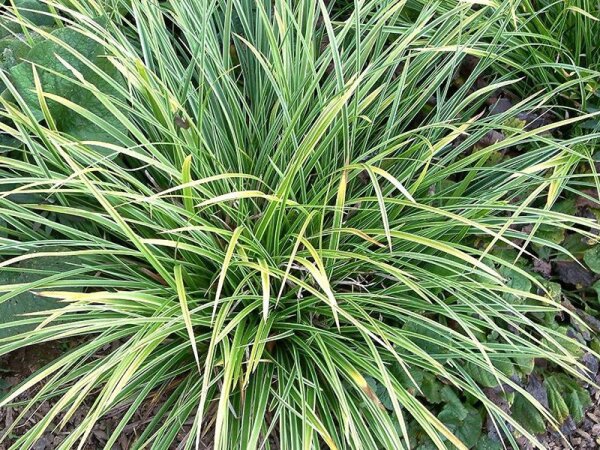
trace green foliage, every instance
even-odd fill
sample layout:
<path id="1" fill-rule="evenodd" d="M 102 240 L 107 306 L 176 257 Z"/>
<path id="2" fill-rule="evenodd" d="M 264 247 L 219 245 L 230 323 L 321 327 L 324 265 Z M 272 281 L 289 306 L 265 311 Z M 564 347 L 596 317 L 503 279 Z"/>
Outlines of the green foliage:
<path id="1" fill-rule="evenodd" d="M 591 399 L 588 392 L 580 387 L 576 388 L 568 391 L 566 400 L 569 411 L 575 423 L 580 423 L 584 419 L 584 415 L 586 408 L 592 404 Z"/>
<path id="2" fill-rule="evenodd" d="M 558 345 L 563 346 L 568 349 L 570 353 L 579 356 L 579 357 L 583 355 L 584 351 L 580 345 L 569 336 L 569 332 L 571 328 L 567 326 L 556 326 L 555 329 L 558 334 L 555 336 L 555 340 L 556 344 L 549 342 L 548 341 L 549 345 Z"/>
<path id="3" fill-rule="evenodd" d="M 511 407 L 511 412 L 514 419 L 525 427 L 529 431 L 536 434 L 543 433 L 546 431 L 546 425 L 542 415 L 539 411 L 532 407 L 530 402 L 526 399 L 524 395 L 517 393 L 515 395 L 513 403 Z"/>
<path id="4" fill-rule="evenodd" d="M 92 400 L 83 420 L 57 447 L 62 450 L 84 445 L 98 419 L 120 410 L 123 419 L 109 435 L 109 449 L 145 402 L 164 401 L 130 448 L 171 449 L 183 423 L 192 424 L 186 442 L 188 450 L 203 436 L 212 436 L 215 450 L 272 448 L 272 437 L 286 448 L 449 449 L 516 447 L 518 437 L 534 443 L 553 418 L 578 417 L 589 400 L 576 380 L 584 378 L 581 357 L 589 341 L 580 320 L 592 318 L 588 304 L 565 290 L 571 286 L 586 294 L 596 280 L 579 262 L 594 266 L 592 246 L 600 227 L 588 214 L 599 184 L 594 157 L 600 130 L 583 126 L 598 116 L 587 112 L 598 68 L 579 52 L 590 48 L 567 25 L 596 28 L 578 9 L 548 5 L 549 15 L 539 19 L 530 1 L 476 5 L 471 2 L 316 1 L 51 1 L 38 8 L 7 7 L 3 18 L 5 54 L 0 115 L 3 149 L 0 161 L 0 308 L 43 306 L 60 309 L 0 325 L 0 331 L 28 326 L 25 333 L 0 335 L 0 356 L 39 342 L 73 338 L 75 347 L 16 388 L 0 402 L 4 407 L 31 388 L 38 394 L 24 405 L 23 419 L 45 398 L 55 401 L 43 418 L 9 443 L 12 449 L 27 449 L 85 400 Z M 539 375 L 546 387 L 547 407 L 528 391 L 528 380 Z M 501 436 L 485 435 L 483 420 L 499 427 Z M 19 429 L 20 418 L 8 427 L 6 436 Z M 564 43 L 558 42 L 554 30 L 566 31 Z"/>
<path id="5" fill-rule="evenodd" d="M 584 260 L 587 265 L 592 271 L 596 273 L 600 273 L 600 246 L 597 245 L 585 251 L 584 256 Z"/>
<path id="6" fill-rule="evenodd" d="M 494 387 L 498 385 L 498 379 L 486 368 L 482 368 L 475 365 L 473 363 L 467 362 L 464 368 L 467 373 L 480 385 L 484 387 Z"/>
<path id="7" fill-rule="evenodd" d="M 519 372 L 523 375 L 528 375 L 532 373 L 535 366 L 535 361 L 533 357 L 521 356 L 513 358 L 516 367 Z"/>
<path id="8" fill-rule="evenodd" d="M 482 436 L 477 443 L 476 447 L 475 445 L 475 450 L 501 450 L 503 445 L 499 442 L 490 438 L 487 436 Z"/>
<path id="9" fill-rule="evenodd" d="M 564 392 L 561 391 L 561 385 L 556 381 L 554 377 L 550 378 L 550 377 L 545 380 L 545 384 L 547 392 L 549 404 L 551 410 L 555 418 L 561 423 L 566 420 L 569 415 L 569 408 L 566 403 L 564 397 Z"/>
<path id="10" fill-rule="evenodd" d="M 498 272 L 506 279 L 506 286 L 517 291 L 524 292 L 530 292 L 532 287 L 532 283 L 529 277 L 510 268 L 506 267 L 501 267 Z M 518 304 L 524 302 L 526 298 L 510 293 L 505 293 L 504 296 L 507 301 Z"/>
<path id="11" fill-rule="evenodd" d="M 476 408 L 469 406 L 458 408 L 452 404 L 447 404 L 437 416 L 466 446 L 470 448 L 476 445 L 480 439 L 482 426 L 482 418 L 480 413 Z"/>
<path id="12" fill-rule="evenodd" d="M 114 65 L 107 59 L 103 45 L 69 27 L 63 27 L 54 31 L 32 47 L 22 59 L 26 60 L 9 69 L 12 85 L 30 111 L 37 120 L 45 119 L 59 131 L 68 134 L 77 139 L 110 143 L 119 142 L 114 133 L 124 133 L 125 129 L 118 117 L 109 113 L 108 109 L 94 93 L 93 89 L 97 89 L 107 96 L 114 97 L 109 100 L 114 103 L 119 99 L 116 91 L 108 77 L 119 80 L 119 75 Z M 75 75 L 93 88 L 82 87 L 80 82 L 71 78 Z M 39 79 L 39 89 L 35 82 L 34 69 Z M 42 101 L 47 105 L 47 115 L 43 112 Z M 74 103 L 74 105 L 58 100 L 57 97 Z M 81 56 L 72 54 L 70 49 L 75 49 Z M 44 93 L 44 100 L 39 99 L 39 91 Z M 82 107 L 85 114 L 78 111 L 77 107 Z"/>
<path id="13" fill-rule="evenodd" d="M 378 382 L 372 377 L 364 377 L 372 390 L 383 407 L 390 411 L 393 411 L 393 405 L 389 394 L 385 386 Z"/>
<path id="14" fill-rule="evenodd" d="M 61 278 L 67 278 L 78 262 L 77 258 L 61 256 L 37 257 L 36 253 L 28 253 L 22 261 L 0 271 L 0 286 L 16 286 L 0 297 L 0 325 L 4 325 L 0 329 L 0 338 L 4 338 L 33 329 L 36 324 L 9 326 L 24 317 L 22 315 L 56 309 L 61 306 L 56 298 L 47 298 L 38 296 L 31 289 L 35 289 L 37 283 L 47 287 L 53 278 L 56 286 L 60 286 Z M 60 252 L 67 250 L 63 248 L 45 249 Z M 74 290 L 81 290 L 81 287 L 75 287 Z M 73 290 L 73 288 L 66 287 L 66 290 Z"/>
<path id="15" fill-rule="evenodd" d="M 549 404 L 554 417 L 561 423 L 570 415 L 577 424 L 583 419 L 585 410 L 591 403 L 591 399 L 589 393 L 581 386 L 562 374 L 555 374 L 547 377 L 544 382 L 548 395 Z"/>
<path id="16" fill-rule="evenodd" d="M 0 38 L 6 38 L 15 34 L 24 33 L 27 29 L 25 24 L 32 24 L 40 28 L 49 27 L 55 25 L 55 19 L 50 12 L 48 6 L 45 2 L 38 0 L 13 0 L 7 2 L 15 6 L 14 10 L 15 14 L 23 23 L 9 19 L 4 17 L 0 17 Z M 6 1 L 1 3 L 7 3 Z"/>

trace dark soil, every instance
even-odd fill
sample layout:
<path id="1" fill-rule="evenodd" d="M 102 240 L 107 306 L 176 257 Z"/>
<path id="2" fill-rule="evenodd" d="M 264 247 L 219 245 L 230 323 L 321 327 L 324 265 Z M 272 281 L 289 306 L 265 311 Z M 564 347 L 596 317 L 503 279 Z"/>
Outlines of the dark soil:
<path id="1" fill-rule="evenodd" d="M 43 344 L 16 351 L 11 354 L 0 359 L 0 397 L 23 381 L 41 367 L 57 357 L 72 344 Z M 162 398 L 154 398 L 141 406 L 127 426 L 117 442 L 113 445 L 112 450 L 128 450 L 160 407 Z M 89 410 L 94 398 L 88 398 L 71 418 L 63 428 L 50 428 L 35 444 L 31 450 L 54 450 L 81 422 Z M 83 450 L 96 450 L 104 447 L 112 432 L 118 425 L 128 406 L 114 410 L 101 418 L 94 428 L 85 445 Z M 31 415 L 14 428 L 8 436 L 0 444 L 0 450 L 8 450 L 16 440 L 35 425 L 52 407 L 53 402 L 49 400 L 40 404 L 38 408 L 32 410 Z M 0 436 L 4 435 L 24 408 L 15 404 L 15 406 L 0 408 Z M 175 450 L 182 448 L 191 427 L 191 421 L 183 426 L 171 448 Z M 39 384 L 36 389 L 27 392 L 18 397 L 15 402 L 25 402 L 39 390 Z M 212 439 L 208 435 L 201 444 L 200 449 L 210 449 Z M 59 415 L 56 421 L 59 422 L 63 416 Z"/>

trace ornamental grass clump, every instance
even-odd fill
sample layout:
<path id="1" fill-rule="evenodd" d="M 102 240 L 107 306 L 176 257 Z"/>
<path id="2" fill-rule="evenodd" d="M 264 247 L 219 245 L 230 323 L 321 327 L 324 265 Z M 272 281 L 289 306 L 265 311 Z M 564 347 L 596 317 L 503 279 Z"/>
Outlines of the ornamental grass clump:
<path id="1" fill-rule="evenodd" d="M 408 448 L 473 448 L 535 440 L 540 428 L 556 428 L 561 422 L 523 383 L 541 360 L 573 383 L 587 374 L 578 357 L 587 349 L 556 326 L 555 317 L 570 315 L 544 278 L 522 269 L 534 246 L 569 255 L 542 230 L 560 230 L 593 240 L 600 229 L 595 220 L 556 210 L 565 193 L 598 187 L 593 157 L 599 130 L 578 127 L 598 119 L 571 100 L 577 93 L 593 100 L 598 73 L 581 60 L 555 62 L 550 37 L 532 26 L 528 2 L 405 2 L 370 0 L 343 2 L 303 0 L 54 1 L 10 3 L 1 21 L 6 48 L 2 71 L 0 185 L 0 356 L 41 342 L 70 341 L 70 349 L 0 399 L 2 408 L 31 391 L 20 415 L 4 434 L 14 449 L 28 449 L 46 432 L 66 424 L 84 402 L 91 407 L 57 449 L 81 448 L 99 420 L 116 409 L 122 411 L 118 427 L 111 431 L 105 449 L 111 449 L 139 407 L 159 399 L 163 405 L 147 422 L 131 448 L 170 449 L 185 422 L 190 425 L 180 448 L 191 449 L 208 439 L 216 450 L 267 448 L 395 449 Z M 51 404 L 48 414 L 14 438 L 13 431 L 44 400 Z M 575 77 L 564 77 L 565 65 L 579 68 Z"/>

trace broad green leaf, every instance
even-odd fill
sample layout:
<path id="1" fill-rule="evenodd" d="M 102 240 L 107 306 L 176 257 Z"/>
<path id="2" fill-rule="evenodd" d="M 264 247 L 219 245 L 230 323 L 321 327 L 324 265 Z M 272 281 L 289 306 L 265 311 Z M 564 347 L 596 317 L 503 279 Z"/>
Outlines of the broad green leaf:
<path id="1" fill-rule="evenodd" d="M 586 410 L 592 403 L 590 396 L 587 390 L 582 388 L 577 390 L 571 390 L 566 396 L 566 402 L 571 416 L 576 423 L 580 423 L 584 418 L 584 414 Z"/>
<path id="2" fill-rule="evenodd" d="M 493 440 L 489 437 L 485 435 L 482 435 L 474 448 L 476 450 L 503 450 L 503 444 L 499 441 Z"/>
<path id="3" fill-rule="evenodd" d="M 424 396 L 427 401 L 436 404 L 442 402 L 442 389 L 443 385 L 436 378 L 432 373 L 426 372 L 423 377 L 423 382 L 420 387 L 422 392 Z"/>
<path id="4" fill-rule="evenodd" d="M 27 55 L 31 48 L 27 42 L 23 37 L 17 37 L 10 36 L 0 39 L 0 68 L 7 70 L 16 65 Z M 35 35 L 39 39 L 39 35 Z M 4 89 L 3 85 L 1 89 Z"/>
<path id="5" fill-rule="evenodd" d="M 381 404 L 384 407 L 389 411 L 393 411 L 393 405 L 388 392 L 384 385 L 380 383 L 372 377 L 366 376 L 365 375 L 365 379 L 373 393 L 374 393 Z"/>
<path id="6" fill-rule="evenodd" d="M 27 259 L 9 267 L 0 268 L 0 285 L 5 290 L 14 284 L 16 294 L 11 298 L 0 303 L 0 323 L 9 323 L 16 320 L 24 319 L 24 314 L 54 309 L 63 306 L 57 299 L 34 295 L 36 290 L 47 289 L 48 285 L 43 281 L 52 275 L 55 280 L 57 273 L 62 273 L 75 269 L 78 258 L 70 257 L 53 256 Z M 0 328 L 0 338 L 10 336 L 34 328 L 36 325 L 21 325 L 17 327 Z M 72 288 L 75 292 L 81 290 Z M 53 249 L 53 251 L 60 251 L 60 249 Z"/>
<path id="7" fill-rule="evenodd" d="M 569 415 L 569 409 L 565 401 L 563 388 L 555 377 L 548 377 L 544 382 L 548 396 L 548 403 L 553 415 L 558 422 L 561 423 L 566 420 Z"/>
<path id="8" fill-rule="evenodd" d="M 515 397 L 511 409 L 512 417 L 528 431 L 535 434 L 544 433 L 546 430 L 546 426 L 543 418 L 541 414 L 524 396 L 519 393 L 515 393 Z"/>
<path id="9" fill-rule="evenodd" d="M 600 303 L 600 280 L 598 281 L 596 281 L 592 287 L 596 292 L 597 300 L 596 300 L 599 305 Z"/>
<path id="10" fill-rule="evenodd" d="M 528 375 L 531 374 L 535 366 L 535 361 L 533 357 L 522 356 L 520 357 L 514 357 L 515 366 L 518 371 L 524 375 Z"/>
<path id="11" fill-rule="evenodd" d="M 517 290 L 525 292 L 531 292 L 532 284 L 530 280 L 518 272 L 507 267 L 503 266 L 497 271 L 506 279 L 506 285 L 511 288 Z M 512 303 L 520 304 L 524 302 L 524 298 L 511 293 L 506 293 L 502 295 L 506 298 L 506 300 Z"/>
<path id="12" fill-rule="evenodd" d="M 31 110 L 37 120 L 42 120 L 43 116 L 35 89 L 32 64 L 36 64 L 43 92 L 64 98 L 100 117 L 123 133 L 127 130 L 107 109 L 97 97 L 88 89 L 78 84 L 77 76 L 81 77 L 100 91 L 101 95 L 118 97 L 113 85 L 85 64 L 82 58 L 89 60 L 91 64 L 117 82 L 121 79 L 117 70 L 106 56 L 106 52 L 103 46 L 89 37 L 72 28 L 66 27 L 52 31 L 51 36 L 61 43 L 46 39 L 36 44 L 26 55 L 25 60 L 9 69 L 10 78 L 17 91 Z M 52 100 L 47 100 L 49 111 L 59 131 L 66 133 L 77 139 L 88 140 L 119 144 L 119 140 L 112 134 L 65 105 Z M 82 55 L 82 57 L 71 54 L 72 49 Z M 108 150 L 101 149 L 102 153 Z"/>
<path id="13" fill-rule="evenodd" d="M 441 354 L 446 353 L 444 346 L 445 342 L 448 341 L 447 336 L 444 336 L 436 329 L 428 327 L 416 321 L 408 321 L 403 325 L 402 329 L 416 335 L 417 337 L 411 337 L 411 339 L 425 351 L 430 354 Z"/>
<path id="14" fill-rule="evenodd" d="M 495 367 L 502 372 L 505 376 L 510 377 L 515 373 L 515 368 L 513 363 L 508 359 L 501 358 L 503 359 L 494 359 L 493 362 L 494 367 Z M 497 379 L 494 377 L 495 382 L 497 383 Z"/>
<path id="15" fill-rule="evenodd" d="M 43 1 L 37 0 L 13 0 L 16 9 L 12 7 L 8 8 L 12 16 L 14 15 L 18 20 L 26 21 L 43 28 L 54 26 L 55 22 L 54 18 L 50 15 L 44 14 L 49 12 L 48 6 Z M 24 39 L 23 28 L 18 22 L 7 17 L 0 17 L 0 38 L 4 38 L 16 35 Z M 28 32 L 29 37 L 35 33 Z"/>
<path id="16" fill-rule="evenodd" d="M 498 379 L 486 369 L 484 369 L 470 362 L 466 362 L 463 367 L 468 374 L 480 385 L 486 387 L 494 387 L 498 385 Z"/>
<path id="17" fill-rule="evenodd" d="M 483 422 L 481 414 L 476 408 L 468 405 L 463 406 L 464 411 L 457 409 L 453 404 L 446 404 L 437 417 L 469 448 L 474 446 L 478 441 L 481 435 Z"/>
<path id="18" fill-rule="evenodd" d="M 576 381 L 562 373 L 557 373 L 547 377 L 544 383 L 548 393 L 549 406 L 555 418 L 561 423 L 570 415 L 577 424 L 583 419 L 586 408 L 592 403 L 589 392 Z"/>
<path id="19" fill-rule="evenodd" d="M 596 245 L 584 252 L 584 260 L 587 266 L 596 274 L 600 274 L 600 245 Z"/>
<path id="20" fill-rule="evenodd" d="M 563 336 L 554 336 L 555 341 L 559 344 L 570 353 L 579 357 L 583 355 L 584 351 L 577 343 L 574 339 L 569 336 L 569 326 L 559 326 L 555 329 Z M 550 345 L 554 345 L 551 342 Z"/>

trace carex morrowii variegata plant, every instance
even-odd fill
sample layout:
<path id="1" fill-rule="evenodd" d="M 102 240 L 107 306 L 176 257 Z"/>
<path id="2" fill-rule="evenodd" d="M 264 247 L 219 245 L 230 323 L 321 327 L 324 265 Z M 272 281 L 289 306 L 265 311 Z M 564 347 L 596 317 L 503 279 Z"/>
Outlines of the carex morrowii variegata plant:
<path id="1" fill-rule="evenodd" d="M 550 413 L 517 380 L 542 359 L 576 378 L 586 373 L 571 349 L 580 345 L 545 324 L 542 317 L 564 309 L 543 283 L 518 266 L 532 244 L 565 250 L 535 232 L 541 227 L 574 230 L 591 239 L 599 228 L 595 221 L 552 210 L 562 193 L 578 188 L 576 167 L 591 165 L 597 133 L 567 133 L 580 122 L 595 117 L 564 100 L 574 91 L 589 93 L 598 74 L 591 67 L 570 78 L 560 75 L 569 61 L 555 62 L 549 38 L 524 2 L 467 1 L 181 0 L 53 0 L 46 2 L 8 2 L 3 9 L 2 34 L 18 39 L 2 72 L 0 182 L 0 271 L 3 275 L 0 303 L 28 294 L 33 310 L 0 324 L 0 356 L 39 343 L 67 340 L 71 349 L 41 369 L 0 400 L 3 407 L 33 392 L 4 439 L 43 401 L 52 402 L 47 414 L 12 441 L 11 449 L 28 449 L 47 431 L 67 421 L 84 401 L 91 405 L 78 427 L 63 440 L 58 449 L 81 448 L 98 420 L 118 407 L 124 412 L 105 447 L 110 450 L 139 407 L 160 397 L 162 404 L 130 448 L 170 449 L 184 422 L 191 425 L 180 448 L 193 449 L 209 435 L 214 449 L 412 449 L 417 435 L 439 449 L 475 446 L 484 419 L 510 447 L 519 436 L 536 444 L 536 437 L 485 392 L 498 385 L 541 413 L 550 428 L 558 425 Z M 490 113 L 492 100 L 504 92 L 514 96 L 510 106 Z M 530 126 L 518 118 L 541 112 L 551 119 Z M 517 259 L 505 258 L 492 250 L 499 246 L 516 250 Z M 435 383 L 441 400 L 429 402 L 426 390 Z M 513 279 L 525 279 L 534 289 L 525 289 Z M 467 416 L 476 436 L 461 426 Z"/>

